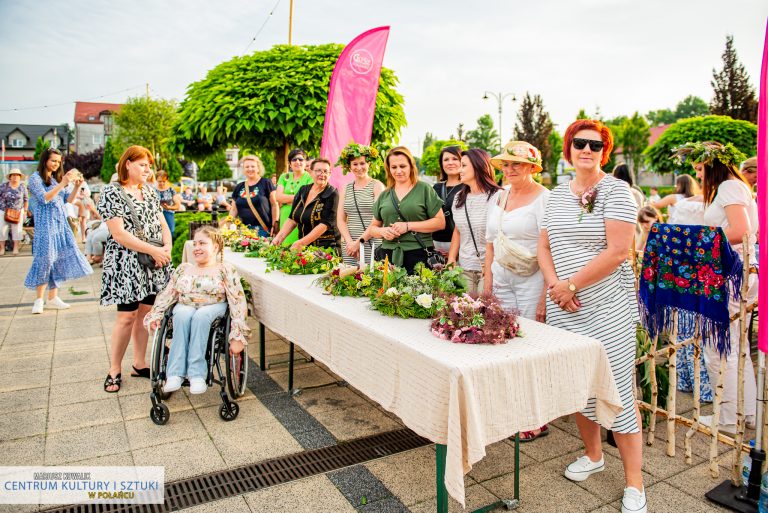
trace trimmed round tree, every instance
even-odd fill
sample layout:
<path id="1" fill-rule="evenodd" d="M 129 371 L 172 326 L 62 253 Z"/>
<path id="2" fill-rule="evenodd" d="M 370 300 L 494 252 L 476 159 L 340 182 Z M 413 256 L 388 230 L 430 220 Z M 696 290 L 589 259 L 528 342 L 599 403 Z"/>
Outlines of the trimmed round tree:
<path id="1" fill-rule="evenodd" d="M 666 130 L 653 145 L 645 150 L 646 162 L 652 170 L 658 173 L 667 173 L 671 172 L 693 174 L 693 170 L 690 165 L 679 166 L 671 159 L 672 149 L 689 142 L 716 141 L 723 143 L 731 143 L 747 156 L 755 155 L 757 140 L 757 126 L 749 121 L 735 120 L 727 116 L 716 116 L 712 115 L 681 120 L 675 123 Z"/>
<path id="2" fill-rule="evenodd" d="M 227 162 L 225 154 L 222 152 L 217 152 L 205 160 L 205 161 L 197 176 L 198 181 L 204 182 L 215 181 L 231 178 L 232 176 L 232 171 Z"/>
<path id="3" fill-rule="evenodd" d="M 213 68 L 203 80 L 191 84 L 181 105 L 179 118 L 174 128 L 174 147 L 187 157 L 202 158 L 236 144 L 241 147 L 258 148 L 276 152 L 277 172 L 285 170 L 287 153 L 293 147 L 301 147 L 316 155 L 321 142 L 331 74 L 343 46 L 338 43 L 314 46 L 299 46 L 277 45 L 271 49 L 232 59 Z M 403 97 L 394 89 L 398 81 L 393 71 L 382 68 L 376 104 L 372 137 L 373 144 L 391 145 L 406 123 L 403 107 Z"/>

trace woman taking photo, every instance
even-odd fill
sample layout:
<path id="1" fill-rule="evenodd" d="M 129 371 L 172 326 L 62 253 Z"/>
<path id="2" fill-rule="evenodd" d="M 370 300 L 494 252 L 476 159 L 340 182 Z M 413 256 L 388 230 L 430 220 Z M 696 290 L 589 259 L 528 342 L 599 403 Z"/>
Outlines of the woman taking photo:
<path id="1" fill-rule="evenodd" d="M 44 290 L 48 288 L 48 309 L 66 309 L 71 306 L 63 302 L 58 296 L 58 289 L 62 282 L 90 275 L 93 271 L 78 248 L 65 211 L 65 202 L 71 203 L 75 201 L 83 177 L 75 169 L 61 176 L 62 155 L 58 150 L 49 148 L 42 152 L 36 173 L 31 176 L 28 183 L 31 200 L 31 209 L 35 224 L 35 238 L 33 246 L 33 262 L 25 280 L 25 287 L 36 290 L 36 297 L 32 309 L 32 314 L 42 314 L 44 307 Z M 73 185 L 72 192 L 68 195 L 63 191 L 69 184 Z"/>
<path id="2" fill-rule="evenodd" d="M 633 272 L 627 258 L 632 242 L 637 215 L 637 207 L 627 184 L 603 172 L 601 168 L 609 159 L 614 137 L 603 123 L 593 120 L 579 120 L 570 125 L 564 135 L 564 156 L 575 168 L 576 176 L 574 180 L 553 189 L 547 203 L 539 244 L 538 259 L 548 289 L 547 321 L 550 325 L 600 340 L 604 344 L 623 407 L 612 427 L 624 468 L 626 484 L 622 501 L 622 512 L 647 512 L 647 507 L 642 478 L 642 436 L 639 423 L 639 412 L 635 403 L 633 376 L 636 345 L 636 326 L 639 319 Z M 605 468 L 602 450 L 600 427 L 596 420 L 594 397 L 581 412 L 576 414 L 576 423 L 585 446 L 585 454 L 565 469 L 565 476 L 572 481 L 582 481 Z"/>
<path id="3" fill-rule="evenodd" d="M 341 241 L 336 225 L 338 202 L 338 194 L 335 188 L 328 183 L 331 171 L 331 164 L 329 160 L 322 158 L 314 159 L 310 172 L 314 183 L 301 186 L 294 196 L 292 209 L 288 218 L 280 231 L 272 241 L 273 245 L 284 244 L 292 231 L 297 228 L 299 238 L 291 244 L 291 249 L 299 250 L 306 246 L 311 245 L 335 250 L 336 254 L 340 254 L 341 248 Z"/>
<path id="4" fill-rule="evenodd" d="M 280 227 L 282 228 L 290 217 L 294 200 L 294 196 L 301 186 L 313 184 L 313 177 L 305 171 L 306 167 L 307 155 L 303 149 L 294 149 L 289 152 L 288 158 L 290 170 L 282 174 L 278 180 L 276 192 L 276 198 L 280 207 Z M 299 236 L 295 229 L 286 238 L 284 242 L 289 245 L 295 243 Z"/>
<path id="5" fill-rule="evenodd" d="M 7 175 L 8 181 L 0 185 L 0 256 L 5 255 L 6 242 L 10 234 L 13 245 L 13 255 L 19 255 L 19 244 L 23 235 L 23 223 L 29 204 L 29 197 L 26 186 L 22 182 L 23 175 L 19 169 L 11 169 Z"/>
<path id="6" fill-rule="evenodd" d="M 485 290 L 483 285 L 486 250 L 486 232 L 487 214 L 491 198 L 499 188 L 495 182 L 493 170 L 488 153 L 480 149 L 472 149 L 462 152 L 460 179 L 464 187 L 456 196 L 453 207 L 455 226 L 447 262 L 448 264 L 457 263 L 463 270 L 468 283 L 467 292 L 477 294 Z"/>
<path id="7" fill-rule="evenodd" d="M 462 149 L 458 146 L 447 146 L 442 149 L 439 156 L 440 176 L 440 181 L 433 186 L 436 193 L 443 202 L 442 208 L 445 220 L 445 227 L 431 234 L 435 249 L 445 255 L 449 253 L 455 225 L 452 210 L 457 193 L 464 188 L 460 180 Z"/>
<path id="8" fill-rule="evenodd" d="M 168 181 L 167 171 L 161 170 L 156 173 L 156 189 L 164 217 L 172 236 L 175 230 L 175 213 L 181 209 L 181 196 L 173 189 Z"/>
<path id="9" fill-rule="evenodd" d="M 497 193 L 489 208 L 486 235 L 487 246 L 486 261 L 485 290 L 492 290 L 505 308 L 518 310 L 523 317 L 543 322 L 546 317 L 544 279 L 538 265 L 537 250 L 541 227 L 549 191 L 534 180 L 533 175 L 542 171 L 541 154 L 537 148 L 524 141 L 510 141 L 504 148 L 501 154 L 492 158 L 491 163 L 497 169 L 501 170 L 509 187 Z"/>
<path id="10" fill-rule="evenodd" d="M 350 182 L 339 193 L 339 203 L 344 208 L 339 208 L 337 214 L 337 224 L 343 243 L 343 258 L 345 263 L 349 265 L 359 265 L 360 246 L 363 235 L 373 219 L 373 204 L 384 189 L 384 185 L 378 180 L 373 179 L 369 174 L 372 163 L 378 162 L 379 154 L 374 147 L 350 143 L 342 152 L 337 165 L 341 165 L 346 173 L 351 171 L 354 176 L 354 181 Z M 370 258 L 374 241 L 369 239 L 364 245 L 365 258 Z"/>
<path id="11" fill-rule="evenodd" d="M 274 235 L 278 232 L 279 220 L 279 213 L 275 188 L 270 180 L 263 177 L 265 170 L 262 162 L 256 155 L 246 155 L 242 163 L 245 180 L 237 185 L 232 192 L 230 207 L 230 215 L 234 218 L 239 217 L 245 225 L 252 229 L 257 230 L 260 236 L 265 237 Z"/>
<path id="12" fill-rule="evenodd" d="M 104 391 L 111 393 L 119 392 L 121 385 L 121 366 L 129 341 L 133 338 L 134 343 L 132 376 L 150 378 L 150 371 L 145 359 L 148 335 L 143 323 L 145 315 L 150 311 L 156 296 L 167 284 L 170 272 L 171 234 L 164 217 L 158 195 L 153 187 L 145 186 L 151 174 L 151 166 L 154 161 L 150 151 L 140 146 L 131 146 L 122 155 L 118 164 L 118 182 L 105 187 L 99 199 L 98 209 L 110 232 L 104 253 L 101 295 L 101 306 L 117 304 L 117 316 L 111 337 L 111 366 L 104 383 Z M 150 255 L 155 267 L 143 266 L 139 259 L 139 252 Z"/>
<path id="13" fill-rule="evenodd" d="M 409 274 L 413 273 L 415 265 L 420 262 L 426 264 L 430 251 L 434 250 L 431 233 L 445 227 L 445 220 L 441 201 L 433 189 L 427 184 L 418 180 L 418 171 L 413 156 L 407 148 L 400 146 L 392 149 L 386 156 L 385 167 L 387 174 L 387 187 L 373 204 L 373 219 L 363 238 L 367 242 L 371 237 L 384 239 L 375 256 L 378 261 L 388 258 L 391 263 L 405 268 Z"/>
<path id="14" fill-rule="evenodd" d="M 758 228 L 758 210 L 749 184 L 740 174 L 737 167 L 743 155 L 730 144 L 724 146 L 717 142 L 710 141 L 682 146 L 675 155 L 685 158 L 702 177 L 704 210 L 703 221 L 705 225 L 721 227 L 733 249 L 743 258 L 743 238 L 747 236 L 747 249 L 750 261 L 754 267 L 756 235 Z M 736 433 L 740 323 L 738 318 L 730 324 L 730 350 L 726 355 L 723 387 L 723 395 L 720 413 L 719 430 L 732 434 Z M 748 350 L 744 368 L 744 404 L 747 427 L 754 428 L 756 408 L 756 383 L 751 357 Z M 716 382 L 720 370 L 721 358 L 714 344 L 708 344 L 702 349 L 708 375 Z M 757 301 L 758 273 L 749 273 L 747 305 Z M 728 308 L 730 316 L 740 313 L 738 299 L 730 298 Z M 700 423 L 711 426 L 713 416 L 701 416 Z M 746 323 L 751 323 L 751 314 L 747 313 Z"/>

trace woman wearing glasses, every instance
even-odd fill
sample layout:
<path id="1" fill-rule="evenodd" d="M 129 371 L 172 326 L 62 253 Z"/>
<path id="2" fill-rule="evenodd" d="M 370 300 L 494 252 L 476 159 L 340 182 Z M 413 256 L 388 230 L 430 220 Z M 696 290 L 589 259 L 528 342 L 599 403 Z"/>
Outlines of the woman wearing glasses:
<path id="1" fill-rule="evenodd" d="M 309 245 L 333 249 L 337 254 L 341 255 L 341 239 L 336 225 L 338 202 L 339 197 L 336 189 L 328 183 L 331 170 L 331 163 L 326 158 L 313 159 L 310 175 L 313 181 L 309 184 L 301 186 L 295 194 L 289 217 L 278 234 L 273 238 L 272 245 L 285 244 L 290 233 L 296 229 L 299 238 L 291 244 L 291 249 L 299 250 Z"/>
<path id="2" fill-rule="evenodd" d="M 283 227 L 291 214 L 294 196 L 300 187 L 313 183 L 312 176 L 305 171 L 306 167 L 307 155 L 303 149 L 298 148 L 290 151 L 288 157 L 290 169 L 281 175 L 278 181 L 276 193 L 276 197 L 280 208 L 280 226 Z M 292 244 L 298 240 L 298 232 L 295 230 L 286 237 L 285 244 Z"/>
<path id="3" fill-rule="evenodd" d="M 600 340 L 605 347 L 623 407 L 611 428 L 623 462 L 626 483 L 621 512 L 645 513 L 647 509 L 641 471 L 642 461 L 642 442 L 638 410 L 635 403 L 633 378 L 638 310 L 632 270 L 627 259 L 637 217 L 637 206 L 627 184 L 602 171 L 613 147 L 613 135 L 603 123 L 593 120 L 579 120 L 570 125 L 564 135 L 564 156 L 576 169 L 575 179 L 552 190 L 546 207 L 538 250 L 538 258 L 548 292 L 547 315 L 548 324 Z M 596 405 L 594 398 L 575 416 L 586 453 L 565 469 L 565 476 L 572 481 L 582 481 L 604 469 L 600 429 L 595 413 Z"/>

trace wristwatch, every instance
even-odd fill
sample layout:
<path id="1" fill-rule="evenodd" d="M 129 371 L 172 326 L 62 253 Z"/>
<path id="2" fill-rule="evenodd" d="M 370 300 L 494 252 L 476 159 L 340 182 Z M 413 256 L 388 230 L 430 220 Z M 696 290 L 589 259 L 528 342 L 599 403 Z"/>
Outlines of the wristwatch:
<path id="1" fill-rule="evenodd" d="M 568 287 L 571 292 L 575 293 L 577 292 L 577 288 L 575 284 L 569 279 L 567 280 L 568 284 Z"/>

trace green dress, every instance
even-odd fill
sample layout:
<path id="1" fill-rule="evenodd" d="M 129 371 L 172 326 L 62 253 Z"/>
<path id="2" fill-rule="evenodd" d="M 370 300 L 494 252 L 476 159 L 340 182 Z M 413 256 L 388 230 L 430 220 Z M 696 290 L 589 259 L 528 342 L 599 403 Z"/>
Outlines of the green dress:
<path id="1" fill-rule="evenodd" d="M 293 171 L 289 171 L 281 175 L 278 181 L 278 187 L 283 185 L 283 193 L 289 195 L 295 195 L 301 186 L 314 183 L 312 177 L 309 173 L 304 172 L 298 180 L 294 179 Z M 281 229 L 285 222 L 290 216 L 292 206 L 291 202 L 280 206 L 280 226 Z M 294 229 L 286 238 L 283 244 L 289 246 L 298 240 L 298 230 Z"/>
<path id="2" fill-rule="evenodd" d="M 379 196 L 373 205 L 373 217 L 387 227 L 398 221 L 404 221 L 411 222 L 424 221 L 434 218 L 441 209 L 443 203 L 433 188 L 425 182 L 417 181 L 413 188 L 397 203 L 405 219 L 401 219 L 392 201 L 393 189 L 387 188 Z M 403 266 L 403 252 L 422 248 L 411 231 L 391 241 L 382 238 L 381 248 L 393 250 L 392 264 Z M 419 233 L 419 237 L 424 245 L 429 248 L 433 246 L 432 233 Z M 394 195 L 396 202 L 398 196 Z"/>

